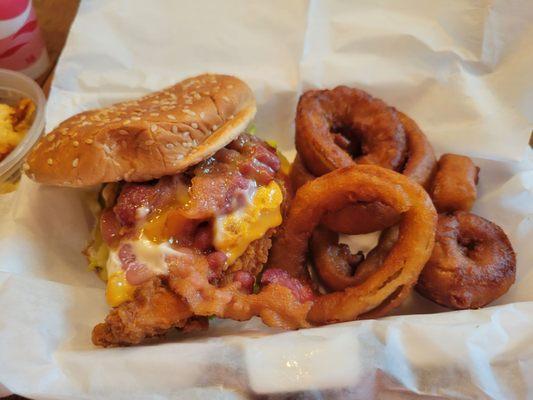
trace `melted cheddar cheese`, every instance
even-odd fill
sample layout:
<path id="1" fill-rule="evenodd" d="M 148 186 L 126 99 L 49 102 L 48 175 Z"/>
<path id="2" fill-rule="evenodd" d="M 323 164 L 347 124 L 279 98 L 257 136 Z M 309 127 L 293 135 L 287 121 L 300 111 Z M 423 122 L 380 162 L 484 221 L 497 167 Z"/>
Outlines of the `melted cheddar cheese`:
<path id="1" fill-rule="evenodd" d="M 283 195 L 280 187 L 274 180 L 266 186 L 259 187 L 252 198 L 248 205 L 238 210 L 226 215 L 221 215 L 215 219 L 214 228 L 214 248 L 225 253 L 227 257 L 227 266 L 231 265 L 236 259 L 242 255 L 251 242 L 264 236 L 268 230 L 281 224 L 282 218 L 280 207 L 283 200 Z"/>
<path id="2" fill-rule="evenodd" d="M 216 217 L 213 222 L 214 246 L 217 250 L 224 252 L 227 257 L 226 267 L 230 266 L 238 258 L 242 255 L 251 242 L 264 236 L 268 230 L 280 225 L 282 221 L 281 206 L 283 199 L 282 188 L 273 180 L 268 185 L 259 187 L 249 198 L 248 203 L 243 207 L 231 213 Z M 106 298 L 109 305 L 115 307 L 133 298 L 135 286 L 128 283 L 117 253 L 117 249 L 109 250 L 103 241 L 97 226 L 93 244 L 88 252 L 90 267 L 98 270 L 102 278 L 107 281 Z M 128 240 L 138 261 L 148 266 L 157 274 L 167 274 L 168 270 L 164 260 L 167 255 L 178 254 L 163 237 L 164 225 L 169 215 L 169 211 L 159 214 L 147 221 L 139 238 Z"/>
<path id="3" fill-rule="evenodd" d="M 132 299 L 135 290 L 135 286 L 129 284 L 126 279 L 124 271 L 117 271 L 110 275 L 107 280 L 106 293 L 106 299 L 108 304 L 112 307 L 116 307 L 124 302 Z"/>

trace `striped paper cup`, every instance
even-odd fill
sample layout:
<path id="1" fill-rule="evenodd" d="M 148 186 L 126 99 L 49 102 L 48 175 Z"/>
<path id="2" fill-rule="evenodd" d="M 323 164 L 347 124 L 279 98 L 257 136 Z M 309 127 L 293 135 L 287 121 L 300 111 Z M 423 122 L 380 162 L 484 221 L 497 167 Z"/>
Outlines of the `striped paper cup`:
<path id="1" fill-rule="evenodd" d="M 49 64 L 49 60 L 45 45 L 41 34 L 31 0 L 0 0 L 0 68 L 4 68 L 21 72 L 30 77 L 35 79 L 45 72 Z"/>

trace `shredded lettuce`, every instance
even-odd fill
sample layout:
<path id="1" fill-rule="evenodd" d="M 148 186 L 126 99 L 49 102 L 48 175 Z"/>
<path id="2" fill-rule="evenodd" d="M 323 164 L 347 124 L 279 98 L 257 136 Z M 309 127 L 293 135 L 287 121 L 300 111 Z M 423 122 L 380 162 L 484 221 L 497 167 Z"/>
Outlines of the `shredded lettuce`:
<path id="1" fill-rule="evenodd" d="M 100 201 L 101 191 L 96 198 L 92 196 L 87 200 L 89 208 L 93 215 L 96 222 L 91 234 L 91 240 L 84 252 L 89 262 L 88 269 L 97 272 L 99 276 L 102 280 L 107 281 L 107 271 L 106 266 L 109 255 L 109 248 L 103 240 L 101 233 L 100 224 L 99 222 L 102 209 L 102 202 Z"/>
<path id="2" fill-rule="evenodd" d="M 247 133 L 251 135 L 255 135 L 257 128 L 255 124 L 253 123 L 247 127 L 246 132 Z"/>
<path id="3" fill-rule="evenodd" d="M 87 248 L 86 253 L 89 263 L 88 268 L 97 272 L 100 278 L 105 281 L 107 280 L 107 271 L 106 266 L 109 255 L 109 248 L 103 240 L 100 231 L 99 223 L 97 223 L 93 230 L 92 234 L 93 240 Z"/>

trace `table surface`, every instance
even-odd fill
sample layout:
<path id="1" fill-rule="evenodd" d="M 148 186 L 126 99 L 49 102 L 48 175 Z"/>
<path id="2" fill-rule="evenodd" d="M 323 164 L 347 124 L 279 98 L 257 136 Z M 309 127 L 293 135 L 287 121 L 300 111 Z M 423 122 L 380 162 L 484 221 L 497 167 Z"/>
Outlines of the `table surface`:
<path id="1" fill-rule="evenodd" d="M 79 0 L 33 0 L 34 7 L 50 58 L 50 66 L 46 73 L 37 80 L 43 87 L 47 96 L 53 76 L 53 72 L 59 56 L 64 46 L 70 26 L 76 14 L 79 4 Z"/>
<path id="2" fill-rule="evenodd" d="M 33 0 L 34 7 L 49 55 L 50 61 L 50 66 L 46 72 L 37 81 L 43 88 L 46 95 L 48 94 L 53 76 L 53 72 L 59 56 L 65 44 L 69 29 L 76 14 L 79 4 L 79 0 Z M 21 400 L 26 399 L 20 396 L 14 395 L 4 398 L 7 400 Z"/>

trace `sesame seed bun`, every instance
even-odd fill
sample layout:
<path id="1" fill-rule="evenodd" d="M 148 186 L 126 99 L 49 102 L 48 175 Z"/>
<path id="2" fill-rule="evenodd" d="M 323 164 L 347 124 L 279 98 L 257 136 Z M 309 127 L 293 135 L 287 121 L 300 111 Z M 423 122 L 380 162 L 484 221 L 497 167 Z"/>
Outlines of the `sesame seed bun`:
<path id="1" fill-rule="evenodd" d="M 145 181 L 181 172 L 207 158 L 237 137 L 253 119 L 256 111 L 255 100 L 250 88 L 242 81 L 232 76 L 206 74 L 185 80 L 161 91 L 150 94 L 137 100 L 118 103 L 110 107 L 80 113 L 66 120 L 39 141 L 28 156 L 23 168 L 30 178 L 40 183 L 64 186 L 78 187 L 123 180 L 128 181 Z"/>

